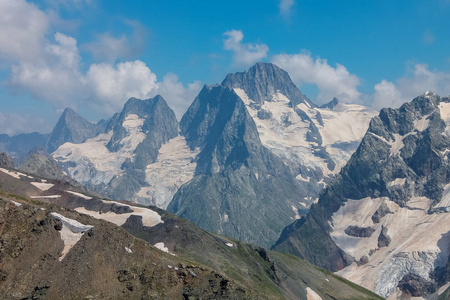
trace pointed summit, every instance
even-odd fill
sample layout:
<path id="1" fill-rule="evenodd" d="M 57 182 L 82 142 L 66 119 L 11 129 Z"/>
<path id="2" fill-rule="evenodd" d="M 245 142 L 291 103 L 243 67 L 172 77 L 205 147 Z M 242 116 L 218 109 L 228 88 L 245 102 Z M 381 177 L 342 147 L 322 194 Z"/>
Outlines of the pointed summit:
<path id="1" fill-rule="evenodd" d="M 312 107 L 316 106 L 295 86 L 288 73 L 274 64 L 260 62 L 251 67 L 247 72 L 240 72 L 233 74 L 228 74 L 222 83 L 222 85 L 226 87 L 243 89 L 251 100 L 262 104 L 266 101 L 271 101 L 273 97 L 276 93 L 280 93 L 289 98 L 294 106 L 301 103 L 305 103 Z"/>
<path id="2" fill-rule="evenodd" d="M 61 145 L 67 142 L 80 143 L 84 142 L 87 139 L 93 137 L 97 134 L 97 126 L 94 124 L 89 122 L 79 115 L 71 108 L 66 108 L 62 114 L 50 135 L 47 144 L 47 151 L 50 153 L 54 151 Z"/>
<path id="3" fill-rule="evenodd" d="M 326 108 L 331 110 L 339 104 L 339 101 L 335 96 L 331 101 L 327 103 L 320 106 L 319 108 Z"/>

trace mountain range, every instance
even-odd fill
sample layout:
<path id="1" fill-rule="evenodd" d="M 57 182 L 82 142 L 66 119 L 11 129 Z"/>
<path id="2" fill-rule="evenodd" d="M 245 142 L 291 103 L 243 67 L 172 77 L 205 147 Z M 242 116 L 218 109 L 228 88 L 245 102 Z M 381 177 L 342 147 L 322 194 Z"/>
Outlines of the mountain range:
<path id="1" fill-rule="evenodd" d="M 161 97 L 145 100 L 131 99 L 124 105 L 124 109 L 109 120 L 104 132 L 82 142 L 65 143 L 53 152 L 52 156 L 72 178 L 92 189 L 115 199 L 129 199 L 137 203 L 155 205 L 192 221 L 203 228 L 266 247 L 273 245 L 284 227 L 307 212 L 311 203 L 317 200 L 319 192 L 330 180 L 350 156 L 367 128 L 369 120 L 376 113 L 364 106 L 343 104 L 334 99 L 329 105 L 322 108 L 315 105 L 297 89 L 286 72 L 272 64 L 259 63 L 243 73 L 229 74 L 220 85 L 205 86 L 178 123 L 173 112 Z M 53 132 L 64 132 L 58 127 L 71 128 L 74 133 L 78 125 L 72 123 L 66 117 L 58 122 Z M 80 133 L 71 136 L 87 136 Z"/>
<path id="2" fill-rule="evenodd" d="M 314 104 L 294 84 L 286 72 L 273 64 L 258 63 L 245 72 L 230 74 L 219 84 L 205 85 L 179 122 L 162 96 L 144 100 L 130 98 L 120 112 L 96 124 L 88 122 L 69 108 L 65 110 L 51 134 L 39 136 L 35 144 L 18 137 L 6 137 L 2 148 L 12 154 L 22 172 L 35 174 L 77 187 L 79 196 L 69 195 L 60 189 L 39 194 L 47 202 L 102 219 L 132 212 L 121 203 L 110 204 L 102 195 L 118 201 L 129 200 L 140 211 L 139 205 L 149 206 L 164 219 L 164 230 L 155 230 L 133 217 L 120 225 L 134 235 L 173 254 L 196 260 L 215 270 L 227 270 L 227 277 L 238 264 L 242 273 L 249 269 L 267 275 L 260 286 L 251 285 L 251 290 L 274 285 L 281 287 L 281 298 L 312 297 L 305 294 L 306 285 L 298 291 L 288 279 L 305 280 L 290 269 L 301 266 L 276 252 L 295 255 L 313 264 L 334 272 L 388 299 L 437 299 L 449 294 L 450 268 L 449 262 L 450 248 L 450 176 L 448 162 L 450 142 L 450 98 L 427 92 L 397 109 L 385 108 L 378 113 L 362 105 L 341 103 L 336 97 L 322 107 Z M 242 261 L 254 261 L 254 251 L 269 265 L 274 264 L 277 271 L 258 271 Z M 198 256 L 202 243 L 215 250 L 210 256 Z M 227 250 L 234 247 L 246 256 L 237 257 Z M 4 156 L 0 160 L 7 168 L 11 168 L 11 160 Z M 188 232 L 177 232 L 181 223 L 192 229 Z M 216 258 L 225 253 L 234 259 Z M 202 229 L 176 217 L 170 213 L 190 221 Z M 162 246 L 157 239 L 165 239 Z M 215 244 L 220 239 L 222 246 Z"/>

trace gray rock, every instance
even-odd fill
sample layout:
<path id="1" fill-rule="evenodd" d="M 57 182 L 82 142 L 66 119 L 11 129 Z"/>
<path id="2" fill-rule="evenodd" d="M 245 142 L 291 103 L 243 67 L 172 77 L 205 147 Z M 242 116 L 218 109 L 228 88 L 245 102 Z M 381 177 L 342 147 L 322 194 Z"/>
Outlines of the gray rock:
<path id="1" fill-rule="evenodd" d="M 191 181 L 180 188 L 169 205 L 168 210 L 208 230 L 267 247 L 274 242 L 284 226 L 289 223 L 294 214 L 291 206 L 298 203 L 297 196 L 301 191 L 289 168 L 277 157 L 261 144 L 255 123 L 248 113 L 242 100 L 229 88 L 222 86 L 205 86 L 180 122 L 181 132 L 186 138 L 188 145 L 193 149 L 199 146 L 201 150 L 197 157 L 196 175 Z"/>
<path id="2" fill-rule="evenodd" d="M 13 168 L 14 168 L 14 164 L 13 160 L 10 156 L 3 152 L 0 152 L 0 167 Z"/>
<path id="3" fill-rule="evenodd" d="M 50 154 L 57 149 L 61 145 L 67 142 L 77 143 L 81 143 L 88 139 L 93 137 L 97 135 L 100 131 L 98 127 L 94 124 L 89 122 L 80 116 L 73 110 L 70 108 L 66 108 L 52 131 L 47 142 L 47 150 Z"/>
<path id="4" fill-rule="evenodd" d="M 382 229 L 378 238 L 378 242 L 377 244 L 378 248 L 390 246 L 389 245 L 391 241 L 391 238 L 388 236 L 387 231 L 388 231 L 387 227 L 382 226 Z"/>
<path id="5" fill-rule="evenodd" d="M 293 107 L 301 103 L 306 103 L 312 107 L 316 106 L 304 95 L 300 91 L 291 80 L 287 72 L 273 64 L 269 63 L 257 63 L 246 72 L 242 72 L 233 74 L 228 74 L 221 84 L 222 86 L 230 88 L 240 88 L 244 90 L 251 100 L 261 103 L 272 100 L 272 95 L 278 91 L 290 99 Z"/>
<path id="6" fill-rule="evenodd" d="M 357 237 L 361 237 L 365 238 L 366 237 L 370 237 L 375 231 L 375 229 L 371 227 L 362 227 L 354 226 L 350 226 L 345 229 L 345 233 L 350 236 Z"/>

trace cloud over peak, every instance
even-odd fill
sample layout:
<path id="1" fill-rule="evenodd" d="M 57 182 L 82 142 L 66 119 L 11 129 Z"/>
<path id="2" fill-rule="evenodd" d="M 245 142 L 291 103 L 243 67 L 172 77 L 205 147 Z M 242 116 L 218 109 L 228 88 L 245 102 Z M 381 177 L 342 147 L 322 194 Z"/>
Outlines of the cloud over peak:
<path id="1" fill-rule="evenodd" d="M 287 71 L 300 89 L 303 84 L 315 84 L 318 88 L 319 92 L 315 101 L 319 104 L 330 101 L 334 96 L 345 102 L 356 102 L 361 95 L 357 88 L 360 83 L 359 78 L 355 75 L 350 73 L 344 65 L 336 64 L 335 68 L 329 65 L 327 60 L 319 58 L 313 59 L 308 51 L 297 54 L 284 54 L 276 55 L 272 58 L 272 62 Z"/>
<path id="2" fill-rule="evenodd" d="M 249 66 L 266 57 L 269 47 L 264 44 L 260 44 L 242 43 L 244 36 L 241 30 L 232 30 L 224 33 L 226 37 L 224 40 L 224 49 L 227 50 L 233 51 L 233 61 L 236 66 Z"/>

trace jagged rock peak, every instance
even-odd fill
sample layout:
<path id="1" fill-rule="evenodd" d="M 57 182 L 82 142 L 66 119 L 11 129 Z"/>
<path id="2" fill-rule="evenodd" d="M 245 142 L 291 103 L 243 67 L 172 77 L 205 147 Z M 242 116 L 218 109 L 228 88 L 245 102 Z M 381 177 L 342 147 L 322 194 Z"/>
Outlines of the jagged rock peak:
<path id="1" fill-rule="evenodd" d="M 239 88 L 244 90 L 251 100 L 259 103 L 263 103 L 266 101 L 271 101 L 273 96 L 278 92 L 289 98 L 294 106 L 301 103 L 306 103 L 312 107 L 316 106 L 295 86 L 288 73 L 274 64 L 260 62 L 251 67 L 247 72 L 240 72 L 233 74 L 228 74 L 222 83 L 222 85 L 230 88 Z"/>
<path id="2" fill-rule="evenodd" d="M 71 108 L 66 108 L 62 114 L 50 135 L 47 144 L 47 151 L 50 153 L 54 151 L 61 145 L 67 142 L 78 143 L 82 143 L 87 139 L 95 136 L 98 132 L 96 124 L 91 123 L 79 115 Z"/>
<path id="3" fill-rule="evenodd" d="M 339 103 L 339 101 L 335 96 L 331 101 L 327 103 L 320 106 L 320 108 L 326 109 L 330 109 L 331 110 L 336 107 Z"/>

